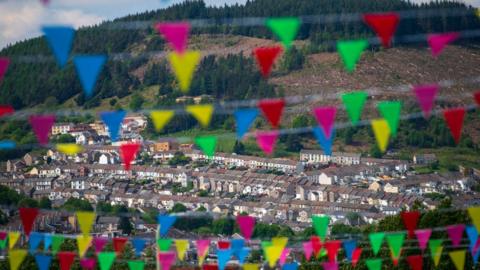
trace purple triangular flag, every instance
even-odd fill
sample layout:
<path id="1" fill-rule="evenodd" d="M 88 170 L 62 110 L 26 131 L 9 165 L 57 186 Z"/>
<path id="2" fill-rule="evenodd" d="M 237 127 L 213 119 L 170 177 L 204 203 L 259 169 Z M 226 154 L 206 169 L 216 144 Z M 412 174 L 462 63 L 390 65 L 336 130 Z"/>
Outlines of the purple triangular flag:
<path id="1" fill-rule="evenodd" d="M 454 247 L 458 247 L 460 245 L 463 235 L 465 229 L 465 225 L 461 224 L 457 224 L 459 225 L 455 225 L 447 226 L 446 230 L 450 240 L 451 240 L 452 244 Z"/>

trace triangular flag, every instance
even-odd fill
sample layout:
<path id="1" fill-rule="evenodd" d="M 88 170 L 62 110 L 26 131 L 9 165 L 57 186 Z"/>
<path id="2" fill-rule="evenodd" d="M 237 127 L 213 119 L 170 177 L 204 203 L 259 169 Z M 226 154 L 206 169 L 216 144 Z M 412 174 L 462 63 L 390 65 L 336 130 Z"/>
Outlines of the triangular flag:
<path id="1" fill-rule="evenodd" d="M 287 49 L 291 47 L 292 41 L 296 38 L 301 23 L 299 18 L 291 17 L 286 17 L 282 18 L 271 18 L 267 19 L 266 24 L 276 35 L 282 42 L 283 46 Z"/>
<path id="2" fill-rule="evenodd" d="M 245 245 L 245 240 L 243 239 L 231 239 L 230 244 L 231 242 L 231 247 L 234 253 L 235 256 L 236 254 L 236 252 L 240 251 Z"/>
<path id="3" fill-rule="evenodd" d="M 473 226 L 466 226 L 465 230 L 467 234 L 469 241 L 469 248 L 472 255 L 474 256 L 477 250 L 476 249 L 476 248 L 478 244 L 478 233 L 475 227 Z"/>
<path id="4" fill-rule="evenodd" d="M 15 270 L 19 269 L 20 266 L 26 257 L 27 253 L 27 251 L 22 249 L 18 249 L 16 250 L 12 250 L 8 252 L 9 261 L 10 267 L 11 270 Z"/>
<path id="5" fill-rule="evenodd" d="M 175 23 L 159 23 L 155 25 L 156 30 L 167 40 L 171 47 L 174 51 L 180 54 L 184 53 L 187 47 L 189 31 L 190 31 L 190 24 L 187 22 L 179 22 Z"/>
<path id="6" fill-rule="evenodd" d="M 43 239 L 43 235 L 39 233 L 35 232 L 32 232 L 29 237 L 29 252 L 32 254 L 34 254 L 38 248 Z"/>
<path id="7" fill-rule="evenodd" d="M 1 83 L 5 75 L 10 64 L 10 59 L 6 57 L 0 57 L 0 83 Z"/>
<path id="8" fill-rule="evenodd" d="M 443 115 L 446 122 L 450 130 L 452 136 L 454 140 L 457 145 L 460 143 L 462 132 L 465 115 L 465 108 L 455 108 L 453 109 L 447 109 L 443 111 Z"/>
<path id="9" fill-rule="evenodd" d="M 272 246 L 274 245 L 267 247 L 266 246 L 265 251 L 266 255 L 270 268 L 273 268 L 276 264 L 281 255 L 282 251 L 283 251 L 283 247 L 279 246 Z"/>
<path id="10" fill-rule="evenodd" d="M 243 270 L 259 270 L 259 264 L 253 263 L 248 263 L 243 265 Z"/>
<path id="11" fill-rule="evenodd" d="M 62 251 L 63 252 L 58 252 L 57 256 L 59 261 L 60 269 L 63 270 L 70 270 L 71 267 L 75 259 L 76 254 L 74 252 Z"/>
<path id="12" fill-rule="evenodd" d="M 236 255 L 241 266 L 245 261 L 249 254 L 250 254 L 251 250 L 252 249 L 248 248 L 245 247 L 236 252 Z"/>
<path id="13" fill-rule="evenodd" d="M 239 215 L 236 217 L 236 221 L 238 225 L 240 231 L 243 237 L 248 240 L 251 239 L 256 221 L 254 217 L 245 215 Z"/>
<path id="14" fill-rule="evenodd" d="M 48 144 L 48 136 L 54 123 L 56 119 L 54 115 L 39 115 L 37 116 L 30 116 L 29 121 L 36 136 L 40 144 L 44 145 Z"/>
<path id="15" fill-rule="evenodd" d="M 14 149 L 16 147 L 16 143 L 12 141 L 8 140 L 2 140 L 4 141 L 0 141 L 0 149 Z"/>
<path id="16" fill-rule="evenodd" d="M 9 249 L 13 249 L 13 248 L 17 242 L 20 237 L 21 234 L 18 232 L 9 232 L 8 235 Z"/>
<path id="17" fill-rule="evenodd" d="M 128 261 L 128 266 L 130 270 L 144 270 L 144 268 L 145 262 L 143 261 Z"/>
<path id="18" fill-rule="evenodd" d="M 405 227 L 407 229 L 409 238 L 413 238 L 415 234 L 414 233 L 414 232 L 417 227 L 418 222 L 420 218 L 420 212 L 418 211 L 402 211 L 401 213 L 401 217 Z"/>
<path id="19" fill-rule="evenodd" d="M 93 244 L 95 251 L 95 253 L 97 253 L 101 252 L 109 241 L 108 238 L 100 237 L 95 237 L 93 240 Z"/>
<path id="20" fill-rule="evenodd" d="M 13 114 L 15 110 L 14 109 L 11 105 L 0 105 L 0 117 L 4 117 L 2 116 Z"/>
<path id="21" fill-rule="evenodd" d="M 62 235 L 53 235 L 52 238 L 52 254 L 55 255 L 59 252 L 62 244 L 63 244 L 64 238 Z"/>
<path id="22" fill-rule="evenodd" d="M 369 239 L 372 250 L 375 256 L 377 255 L 382 245 L 385 234 L 384 232 L 379 232 L 375 233 L 370 233 L 369 235 Z"/>
<path id="23" fill-rule="evenodd" d="M 382 259 L 368 259 L 367 258 L 366 263 L 368 270 L 381 270 L 382 264 Z"/>
<path id="24" fill-rule="evenodd" d="M 72 27 L 58 26 L 50 26 L 44 27 L 42 29 L 46 39 L 56 58 L 58 64 L 62 69 L 67 63 L 68 59 L 71 49 L 75 32 L 75 31 Z"/>
<path id="25" fill-rule="evenodd" d="M 367 24 L 373 29 L 380 39 L 383 46 L 386 48 L 390 47 L 392 38 L 395 33 L 400 19 L 398 14 L 394 13 L 379 13 L 377 14 L 364 14 L 363 18 L 366 24 Z"/>
<path id="26" fill-rule="evenodd" d="M 417 100 L 422 110 L 423 114 L 426 119 L 430 117 L 430 114 L 432 109 L 434 105 L 434 101 L 437 95 L 438 91 L 438 86 L 436 85 L 422 85 L 420 86 L 414 86 L 413 90 L 417 98 Z"/>
<path id="27" fill-rule="evenodd" d="M 252 125 L 257 116 L 258 116 L 259 112 L 257 109 L 239 109 L 234 112 L 234 116 L 236 121 L 237 137 L 239 139 L 243 138 L 243 137 L 248 131 Z"/>
<path id="28" fill-rule="evenodd" d="M 285 100 L 283 99 L 264 99 L 259 102 L 258 105 L 263 114 L 269 122 L 273 128 L 278 128 L 283 112 L 285 105 Z"/>
<path id="29" fill-rule="evenodd" d="M 197 252 L 197 256 L 199 259 L 199 265 L 202 265 L 204 260 L 207 255 L 209 250 L 210 240 L 206 239 L 198 239 L 200 240 L 196 240 Z"/>
<path id="30" fill-rule="evenodd" d="M 142 253 L 146 246 L 147 241 L 145 239 L 139 238 L 135 238 L 131 241 L 132 243 L 133 248 L 134 246 L 136 256 L 139 257 L 143 254 Z"/>
<path id="31" fill-rule="evenodd" d="M 356 68 L 357 63 L 360 59 L 363 52 L 368 46 L 368 41 L 364 39 L 359 40 L 347 41 L 337 41 L 337 49 L 343 61 L 345 68 L 348 72 L 353 72 Z"/>
<path id="32" fill-rule="evenodd" d="M 84 236 L 88 235 L 90 232 L 96 216 L 94 212 L 93 212 L 80 211 L 76 212 L 77 221 L 79 225 L 81 231 Z"/>
<path id="33" fill-rule="evenodd" d="M 355 267 L 359 260 L 362 252 L 362 248 L 357 248 L 353 251 L 352 258 L 351 263 L 352 261 L 352 266 Z"/>
<path id="34" fill-rule="evenodd" d="M 261 245 L 264 257 L 267 257 L 266 252 L 266 248 L 272 246 L 272 243 L 269 241 L 261 241 Z"/>
<path id="35" fill-rule="evenodd" d="M 402 104 L 400 101 L 386 101 L 378 103 L 378 108 L 382 117 L 387 121 L 392 137 L 396 137 L 400 116 Z"/>
<path id="36" fill-rule="evenodd" d="M 319 237 L 317 236 L 311 236 L 310 241 L 311 242 L 313 251 L 315 256 L 318 257 L 322 248 L 322 243 Z"/>
<path id="37" fill-rule="evenodd" d="M 78 235 L 76 241 L 77 239 L 77 244 L 79 255 L 80 258 L 84 257 L 92 241 L 93 237 L 88 235 Z"/>
<path id="38" fill-rule="evenodd" d="M 355 92 L 347 93 L 343 94 L 341 98 L 346 110 L 353 125 L 356 125 L 359 121 L 368 95 L 366 92 L 362 91 L 357 91 Z"/>
<path id="39" fill-rule="evenodd" d="M 338 255 L 338 250 L 341 248 L 342 242 L 338 240 L 333 240 L 331 241 L 327 241 L 324 245 L 325 249 L 327 250 L 327 254 L 329 259 L 329 261 L 336 261 L 337 253 Z"/>
<path id="40" fill-rule="evenodd" d="M 140 144 L 136 143 L 125 143 L 120 146 L 120 153 L 122 160 L 123 161 L 125 170 L 130 170 L 131 165 L 132 161 L 134 161 L 138 152 L 140 148 Z"/>
<path id="41" fill-rule="evenodd" d="M 313 251 L 312 243 L 310 241 L 308 242 L 304 242 L 303 244 L 303 248 L 306 261 L 309 261 L 312 255 Z"/>
<path id="42" fill-rule="evenodd" d="M 0 250 L 4 250 L 6 247 L 8 240 L 8 233 L 6 232 L 0 232 Z"/>
<path id="43" fill-rule="evenodd" d="M 479 105 L 480 107 L 480 91 L 478 91 L 474 93 L 474 99 L 478 107 Z"/>
<path id="44" fill-rule="evenodd" d="M 172 215 L 160 215 L 157 217 L 157 221 L 160 226 L 160 236 L 164 236 L 167 235 L 168 232 L 171 227 L 175 222 L 177 218 L 176 216 Z"/>
<path id="45" fill-rule="evenodd" d="M 186 106 L 185 110 L 189 113 L 199 122 L 202 127 L 208 127 L 210 123 L 214 109 L 213 105 L 209 104 L 204 104 L 200 105 L 192 105 Z"/>
<path id="46" fill-rule="evenodd" d="M 436 267 L 438 265 L 437 258 L 439 262 L 443 248 L 441 245 L 442 244 L 442 240 L 440 239 L 431 239 L 428 244 L 431 254 L 431 256 L 433 259 Z"/>
<path id="47" fill-rule="evenodd" d="M 273 153 L 279 135 L 278 131 L 268 131 L 264 132 L 257 132 L 256 135 L 256 140 L 259 147 L 265 154 L 270 155 Z"/>
<path id="48" fill-rule="evenodd" d="M 405 233 L 402 232 L 389 234 L 386 237 L 387 242 L 391 252 L 392 258 L 392 259 L 397 260 L 398 260 L 401 254 L 401 252 L 403 244 L 405 237 Z"/>
<path id="49" fill-rule="evenodd" d="M 254 50 L 254 54 L 259 68 L 263 77 L 265 78 L 269 77 L 270 73 L 271 73 L 272 67 L 278 57 L 279 57 L 283 50 L 282 47 L 278 46 L 273 46 L 271 47 L 263 47 L 255 48 Z"/>
<path id="50" fill-rule="evenodd" d="M 419 246 L 422 251 L 422 252 L 426 249 L 428 241 L 429 241 L 432 231 L 431 229 L 424 229 L 420 230 L 415 230 L 415 234 L 417 238 Z"/>
<path id="51" fill-rule="evenodd" d="M 100 116 L 105 125 L 107 126 L 110 137 L 112 142 L 114 142 L 118 140 L 119 135 L 120 127 L 126 115 L 126 111 L 121 111 L 104 112 L 100 113 Z"/>
<path id="52" fill-rule="evenodd" d="M 80 265 L 83 269 L 88 270 L 94 270 L 96 266 L 96 259 L 94 258 L 83 258 L 81 259 L 80 260 Z"/>
<path id="53" fill-rule="evenodd" d="M 427 39 L 429 46 L 430 46 L 432 55 L 435 57 L 439 56 L 445 47 L 450 43 L 456 40 L 460 35 L 461 34 L 454 32 L 450 32 L 452 33 L 431 34 L 427 35 Z"/>
<path id="54" fill-rule="evenodd" d="M 383 154 L 386 151 L 388 144 L 391 132 L 387 121 L 383 119 L 376 119 L 371 121 L 372 128 L 377 142 L 378 147 Z"/>
<path id="55" fill-rule="evenodd" d="M 168 59 L 178 81 L 180 86 L 180 90 L 185 93 L 189 90 L 194 73 L 201 59 L 201 55 L 199 51 L 187 51 L 183 54 L 179 54 L 174 52 L 168 54 Z"/>
<path id="56" fill-rule="evenodd" d="M 51 262 L 52 258 L 51 256 L 43 255 L 37 254 L 39 255 L 35 255 L 35 260 L 37 264 L 39 270 L 48 270 L 50 267 Z"/>
<path id="57" fill-rule="evenodd" d="M 343 243 L 343 248 L 345 251 L 347 259 L 351 262 L 352 260 L 354 250 L 357 248 L 357 242 L 354 240 L 344 240 Z"/>
<path id="58" fill-rule="evenodd" d="M 231 244 L 230 241 L 226 240 L 219 240 L 217 243 L 218 250 L 219 249 L 227 249 L 231 248 Z"/>
<path id="59" fill-rule="evenodd" d="M 464 231 L 465 229 L 465 225 L 461 224 L 457 224 L 459 225 L 451 225 L 446 227 L 447 233 L 454 247 L 458 247 L 460 244 L 462 240 Z"/>
<path id="60" fill-rule="evenodd" d="M 468 207 L 468 212 L 473 224 L 474 224 L 478 232 L 479 230 L 480 232 L 480 207 L 478 206 Z"/>
<path id="61" fill-rule="evenodd" d="M 157 239 L 157 245 L 160 251 L 169 251 L 173 242 L 173 240 L 168 238 L 159 238 L 161 239 Z"/>
<path id="62" fill-rule="evenodd" d="M 58 144 L 57 143 L 56 148 L 58 151 L 67 155 L 73 155 L 77 154 L 83 150 L 83 148 L 81 145 L 73 144 L 74 143 L 70 144 L 66 143 L 68 144 Z"/>
<path id="63" fill-rule="evenodd" d="M 423 268 L 423 256 L 421 255 L 413 255 L 407 257 L 407 261 L 409 265 L 411 270 L 422 270 Z"/>
<path id="64" fill-rule="evenodd" d="M 465 265 L 466 250 L 455 250 L 457 251 L 453 251 L 449 252 L 449 255 L 455 266 L 457 270 L 463 270 Z"/>
<path id="65" fill-rule="evenodd" d="M 224 270 L 226 266 L 232 255 L 232 250 L 230 249 L 219 249 L 217 250 L 218 266 L 219 270 Z"/>
<path id="66" fill-rule="evenodd" d="M 321 216 L 314 215 L 313 217 L 312 215 L 312 222 L 316 233 L 320 238 L 323 242 L 324 241 L 327 233 L 327 229 L 329 224 L 330 218 L 330 217 L 325 215 Z"/>
<path id="67" fill-rule="evenodd" d="M 74 62 L 82 87 L 87 98 L 91 97 L 98 77 L 107 59 L 106 55 L 91 55 L 89 56 L 75 56 Z"/>
<path id="68" fill-rule="evenodd" d="M 338 270 L 338 262 L 330 261 L 331 262 L 326 262 L 322 263 L 322 266 L 324 270 Z"/>
<path id="69" fill-rule="evenodd" d="M 176 258 L 176 254 L 173 252 L 160 252 L 159 254 L 158 252 L 158 257 L 160 264 L 162 270 L 169 270 L 171 266 L 175 263 Z"/>
<path id="70" fill-rule="evenodd" d="M 294 262 L 292 263 L 285 264 L 282 266 L 282 270 L 297 270 L 298 268 L 298 263 Z"/>
<path id="71" fill-rule="evenodd" d="M 117 254 L 119 256 L 123 251 L 128 240 L 128 238 L 120 237 L 117 237 L 113 238 L 113 246 L 114 250 Z"/>
<path id="72" fill-rule="evenodd" d="M 97 255 L 99 262 L 100 270 L 110 270 L 110 269 L 114 262 L 116 257 L 116 253 L 114 252 L 101 252 L 97 254 Z"/>
<path id="73" fill-rule="evenodd" d="M 195 143 L 202 151 L 208 158 L 212 158 L 214 156 L 217 143 L 217 137 L 215 136 L 204 136 L 202 137 L 196 137 L 195 139 Z"/>
<path id="74" fill-rule="evenodd" d="M 202 270 L 219 270 L 218 267 L 218 265 L 216 264 L 205 264 L 207 265 L 203 265 Z"/>
<path id="75" fill-rule="evenodd" d="M 189 247 L 189 242 L 188 240 L 184 240 L 176 239 L 175 242 L 175 247 L 177 252 L 177 256 L 179 260 L 183 261 L 185 256 L 185 254 Z"/>
<path id="76" fill-rule="evenodd" d="M 288 237 L 273 237 L 271 241 L 272 245 L 274 246 L 278 246 L 283 248 L 283 250 L 286 246 L 288 242 Z"/>
<path id="77" fill-rule="evenodd" d="M 151 112 L 151 116 L 155 129 L 157 132 L 161 132 L 165 126 L 167 124 L 168 124 L 173 117 L 174 115 L 174 111 L 172 110 L 156 110 L 158 111 L 153 111 Z"/>
<path id="78" fill-rule="evenodd" d="M 313 113 L 320 127 L 324 132 L 326 136 L 326 138 L 330 138 L 331 137 L 334 126 L 336 113 L 337 109 L 335 106 L 330 106 L 326 107 L 320 107 L 314 108 Z"/>
<path id="79" fill-rule="evenodd" d="M 22 223 L 24 232 L 27 237 L 29 236 L 33 228 L 34 222 L 40 211 L 36 208 L 20 208 L 19 211 L 20 216 Z"/>

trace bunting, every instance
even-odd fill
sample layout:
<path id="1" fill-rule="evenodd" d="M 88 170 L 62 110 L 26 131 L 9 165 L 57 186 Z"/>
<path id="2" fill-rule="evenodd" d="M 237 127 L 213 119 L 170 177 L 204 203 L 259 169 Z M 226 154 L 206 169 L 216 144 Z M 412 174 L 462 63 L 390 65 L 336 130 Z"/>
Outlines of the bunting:
<path id="1" fill-rule="evenodd" d="M 355 125 L 359 122 L 361 114 L 363 110 L 368 94 L 364 91 L 357 91 L 355 92 L 347 93 L 343 94 L 341 98 L 346 110 L 349 117 L 353 125 Z"/>
<path id="2" fill-rule="evenodd" d="M 299 18 L 293 17 L 285 17 L 283 18 L 273 18 L 267 19 L 266 24 L 277 37 L 281 40 L 283 45 L 285 49 L 289 49 L 291 46 L 293 41 L 297 35 L 301 23 Z"/>
<path id="3" fill-rule="evenodd" d="M 364 51 L 368 46 L 368 41 L 364 39 L 360 40 L 346 41 L 337 41 L 337 50 L 343 62 L 346 71 L 351 73 L 355 71 L 357 64 L 361 57 Z"/>
<path id="4" fill-rule="evenodd" d="M 136 143 L 125 143 L 120 146 L 120 153 L 124 166 L 125 170 L 130 170 L 131 164 L 135 159 L 138 152 L 140 148 L 140 144 Z"/>
<path id="5" fill-rule="evenodd" d="M 257 143 L 259 147 L 266 155 L 270 155 L 273 153 L 279 134 L 277 131 L 267 131 L 265 132 L 258 132 L 256 133 L 256 137 Z"/>
<path id="6" fill-rule="evenodd" d="M 278 128 L 279 126 L 285 105 L 285 100 L 283 99 L 264 99 L 264 100 L 259 101 L 258 106 L 267 120 L 268 120 L 272 128 Z"/>
<path id="7" fill-rule="evenodd" d="M 195 138 L 195 143 L 202 151 L 208 158 L 212 158 L 214 156 L 217 143 L 217 138 L 214 136 L 202 136 L 204 137 L 199 137 Z"/>
<path id="8" fill-rule="evenodd" d="M 256 109 L 242 109 L 234 111 L 234 116 L 236 121 L 237 139 L 242 139 L 243 137 L 248 131 L 257 117 L 259 113 L 260 112 Z"/>
<path id="9" fill-rule="evenodd" d="M 38 209 L 36 208 L 20 208 L 19 211 L 20 216 L 22 223 L 24 232 L 28 238 L 33 228 L 34 222 L 39 213 Z"/>
<path id="10" fill-rule="evenodd" d="M 363 14 L 363 18 L 366 24 L 370 26 L 380 39 L 383 47 L 387 48 L 391 46 L 391 40 L 397 29 L 398 25 L 400 19 L 398 14 L 394 13 L 379 13 L 377 14 Z"/>
<path id="11" fill-rule="evenodd" d="M 89 56 L 77 56 L 74 58 L 74 62 L 80 81 L 86 97 L 89 98 L 92 96 L 95 85 L 98 77 L 107 59 L 106 55 L 93 55 Z"/>
<path id="12" fill-rule="evenodd" d="M 271 72 L 273 65 L 278 57 L 279 57 L 283 50 L 282 47 L 278 46 L 274 46 L 270 47 L 261 47 L 254 49 L 254 55 L 261 73 L 264 78 L 268 78 Z"/>
<path id="13" fill-rule="evenodd" d="M 398 126 L 400 119 L 401 107 L 402 105 L 400 101 L 386 101 L 378 103 L 378 108 L 382 117 L 387 121 L 388 126 L 391 133 L 392 137 L 396 137 L 397 133 Z"/>
<path id="14" fill-rule="evenodd" d="M 372 128 L 377 142 L 378 147 L 383 154 L 387 149 L 389 139 L 391 134 L 389 126 L 387 121 L 383 119 L 377 119 L 371 121 Z"/>
<path id="15" fill-rule="evenodd" d="M 413 88 L 413 90 L 417 98 L 417 100 L 423 112 L 424 118 L 428 119 L 430 116 L 431 111 L 434 105 L 434 101 L 438 92 L 438 86 L 436 85 L 420 85 L 422 86 L 417 86 Z"/>
<path id="16" fill-rule="evenodd" d="M 180 89 L 184 93 L 188 92 L 193 78 L 193 75 L 201 59 L 201 55 L 199 51 L 186 51 L 185 53 L 179 54 L 175 52 L 169 53 L 168 59 L 176 77 L 179 83 Z"/>
<path id="17" fill-rule="evenodd" d="M 122 123 L 126 115 L 126 111 L 118 111 L 114 112 L 104 112 L 100 113 L 100 116 L 102 120 L 107 127 L 112 142 L 116 142 L 118 139 L 120 130 L 120 126 Z"/>
<path id="18" fill-rule="evenodd" d="M 155 129 L 157 132 L 161 132 L 165 126 L 166 125 L 170 122 L 174 115 L 174 111 L 170 110 L 166 111 L 162 111 L 158 110 L 156 111 L 152 111 L 150 115 L 154 125 Z"/>
<path id="19" fill-rule="evenodd" d="M 22 249 L 16 249 L 18 250 L 13 250 L 9 251 L 9 257 L 8 255 L 10 267 L 11 270 L 15 270 L 19 269 L 20 265 L 22 264 L 25 259 L 27 255 L 27 251 Z M 65 269 L 60 269 L 63 270 Z"/>
<path id="20" fill-rule="evenodd" d="M 179 54 L 183 54 L 187 47 L 188 39 L 190 28 L 190 24 L 187 22 L 179 22 L 175 23 L 159 23 L 155 25 L 156 30 L 166 39 L 171 47 L 175 52 Z"/>
<path id="21" fill-rule="evenodd" d="M 75 31 L 72 27 L 60 26 L 46 26 L 42 28 L 45 37 L 47 42 L 54 54 L 58 64 L 60 68 L 64 68 L 67 63 L 71 49 L 74 37 Z"/>
<path id="22" fill-rule="evenodd" d="M 459 33 L 453 32 L 449 33 L 433 34 L 428 34 L 427 39 L 428 43 L 431 49 L 431 52 L 434 57 L 438 57 L 446 46 L 450 43 L 454 41 L 459 38 Z"/>
<path id="23" fill-rule="evenodd" d="M 214 109 L 213 105 L 209 104 L 203 104 L 201 105 L 192 105 L 186 106 L 186 111 L 192 115 L 200 124 L 201 126 L 205 128 L 209 126 L 212 116 Z"/>
<path id="24" fill-rule="evenodd" d="M 37 138 L 39 143 L 42 145 L 47 145 L 49 140 L 48 136 L 55 121 L 56 117 L 53 115 L 39 115 L 37 116 L 30 116 L 29 121 L 35 134 Z"/>
<path id="25" fill-rule="evenodd" d="M 464 108 L 456 108 L 452 109 L 448 109 L 443 111 L 443 115 L 446 122 L 449 128 L 454 141 L 457 145 L 460 143 L 462 132 L 465 115 L 465 111 L 466 112 Z"/>

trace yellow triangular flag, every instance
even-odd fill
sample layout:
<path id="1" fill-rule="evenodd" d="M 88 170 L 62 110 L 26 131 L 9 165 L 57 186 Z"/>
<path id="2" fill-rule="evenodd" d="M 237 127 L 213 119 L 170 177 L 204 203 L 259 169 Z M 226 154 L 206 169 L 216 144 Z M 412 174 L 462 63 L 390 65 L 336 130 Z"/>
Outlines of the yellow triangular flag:
<path id="1" fill-rule="evenodd" d="M 265 252 L 266 250 L 266 255 L 270 268 L 271 268 L 275 267 L 276 263 L 280 257 L 283 251 L 283 248 L 280 246 L 275 246 L 271 245 L 273 246 L 266 247 Z"/>
<path id="2" fill-rule="evenodd" d="M 20 236 L 20 233 L 18 232 L 9 232 L 8 235 L 9 249 L 12 249 L 14 247 L 18 240 Z"/>
<path id="3" fill-rule="evenodd" d="M 442 255 L 443 250 L 443 246 L 439 246 L 434 253 L 433 259 L 435 267 L 437 267 L 439 265 L 440 259 Z"/>
<path id="4" fill-rule="evenodd" d="M 180 85 L 181 92 L 186 92 L 189 90 L 193 76 L 195 70 L 200 61 L 201 56 L 199 51 L 187 51 L 182 54 L 177 54 L 179 53 L 173 52 L 169 53 L 168 58 L 171 66 L 173 70 Z"/>
<path id="5" fill-rule="evenodd" d="M 84 212 L 80 211 L 76 213 L 77 216 L 77 220 L 79 224 L 81 232 L 85 235 L 85 236 L 89 234 L 95 218 L 95 213 L 93 212 Z"/>
<path id="6" fill-rule="evenodd" d="M 83 147 L 79 145 L 75 144 L 57 144 L 56 147 L 59 152 L 69 155 L 74 155 L 82 151 L 83 149 Z"/>
<path id="7" fill-rule="evenodd" d="M 383 119 L 375 119 L 377 120 L 372 120 L 371 123 L 374 133 L 378 146 L 382 153 L 386 151 L 391 132 L 387 121 Z"/>
<path id="8" fill-rule="evenodd" d="M 185 254 L 189 247 L 189 241 L 187 240 L 181 240 L 177 239 L 179 240 L 175 240 L 175 245 L 177 253 L 177 256 L 179 260 L 183 261 L 185 256 Z"/>
<path id="9" fill-rule="evenodd" d="M 462 270 L 464 269 L 466 253 L 466 250 L 459 250 L 455 251 L 449 252 L 449 255 L 455 266 L 457 270 Z"/>
<path id="10" fill-rule="evenodd" d="M 92 236 L 78 235 L 77 238 L 77 244 L 79 253 L 79 257 L 84 257 L 85 254 L 88 249 L 93 238 Z"/>
<path id="11" fill-rule="evenodd" d="M 208 127 L 209 124 L 211 120 L 214 109 L 213 105 L 209 104 L 205 104 L 203 105 L 192 105 L 186 106 L 186 111 L 193 115 L 197 120 L 203 127 Z"/>
<path id="12" fill-rule="evenodd" d="M 480 232 L 480 207 L 470 207 L 469 209 L 468 207 L 468 212 L 472 221 L 472 222 L 475 226 L 478 232 L 479 230 Z"/>
<path id="13" fill-rule="evenodd" d="M 257 270 L 259 269 L 259 265 L 254 263 L 247 263 L 243 265 L 243 269 L 246 270 Z"/>
<path id="14" fill-rule="evenodd" d="M 272 245 L 274 246 L 278 246 L 282 247 L 283 250 L 286 246 L 288 242 L 288 238 L 286 237 L 273 237 L 272 240 Z"/>
<path id="15" fill-rule="evenodd" d="M 157 111 L 153 111 L 151 112 L 151 116 L 155 129 L 157 132 L 161 132 L 166 124 L 168 124 L 168 123 L 174 115 L 174 111 L 170 110 L 166 110 L 162 111 L 158 110 Z"/>
<path id="16" fill-rule="evenodd" d="M 19 249 L 17 250 L 13 250 L 9 251 L 8 258 L 9 256 L 10 269 L 13 270 L 17 270 L 20 266 L 24 260 L 27 254 L 27 250 Z"/>

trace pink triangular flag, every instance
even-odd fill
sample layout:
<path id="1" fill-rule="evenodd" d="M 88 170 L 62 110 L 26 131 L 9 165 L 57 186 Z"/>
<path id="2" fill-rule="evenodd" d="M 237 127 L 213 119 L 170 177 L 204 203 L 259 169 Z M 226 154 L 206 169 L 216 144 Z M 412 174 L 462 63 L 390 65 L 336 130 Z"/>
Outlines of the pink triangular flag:
<path id="1" fill-rule="evenodd" d="M 159 254 L 158 252 L 158 257 L 161 267 L 162 270 L 170 270 L 170 267 L 175 263 L 176 257 L 176 253 L 174 252 L 160 252 Z"/>
<path id="2" fill-rule="evenodd" d="M 36 136 L 40 144 L 44 145 L 48 144 L 49 139 L 48 137 L 52 127 L 55 121 L 55 116 L 53 115 L 39 115 L 37 116 L 30 116 L 29 121 Z"/>
<path id="3" fill-rule="evenodd" d="M 96 259 L 94 258 L 83 258 L 80 260 L 80 264 L 83 269 L 90 270 L 94 270 L 96 265 Z"/>
<path id="4" fill-rule="evenodd" d="M 441 53 L 445 47 L 445 46 L 459 38 L 459 33 L 455 32 L 454 32 L 449 33 L 433 34 L 428 35 L 427 39 L 433 56 L 436 57 L 441 54 Z"/>
<path id="5" fill-rule="evenodd" d="M 288 248 L 284 248 L 280 256 L 279 261 L 280 266 L 283 266 L 285 263 L 289 254 L 290 254 L 290 249 Z"/>
<path id="6" fill-rule="evenodd" d="M 427 246 L 427 244 L 431 235 L 432 231 L 431 229 L 422 229 L 420 230 L 415 230 L 414 232 L 417 238 L 419 246 L 423 253 Z"/>
<path id="7" fill-rule="evenodd" d="M 7 70 L 10 63 L 10 59 L 6 57 L 0 57 L 0 84 L 3 78 L 6 73 Z"/>
<path id="8" fill-rule="evenodd" d="M 244 238 L 248 240 L 252 238 L 251 237 L 253 233 L 254 227 L 256 222 L 254 217 L 245 215 L 238 215 L 236 218 L 237 223 L 239 227 L 241 233 Z"/>
<path id="9" fill-rule="evenodd" d="M 257 132 L 256 137 L 257 143 L 258 145 L 264 153 L 268 155 L 272 154 L 275 148 L 276 143 L 279 134 L 278 131 L 269 131 L 265 132 Z"/>
<path id="10" fill-rule="evenodd" d="M 155 27 L 159 33 L 163 35 L 164 37 L 169 43 L 174 51 L 181 54 L 186 50 L 187 46 L 188 37 L 190 29 L 190 24 L 187 22 L 179 22 L 177 23 L 158 23 Z"/>
<path id="11" fill-rule="evenodd" d="M 323 269 L 326 270 L 338 270 L 338 263 L 333 261 L 331 262 L 326 262 L 322 263 Z"/>
<path id="12" fill-rule="evenodd" d="M 311 241 L 307 241 L 309 242 L 304 242 L 303 245 L 304 254 L 307 261 L 309 261 L 313 253 L 313 249 Z"/>
<path id="13" fill-rule="evenodd" d="M 210 243 L 210 240 L 206 239 L 198 239 L 200 240 L 196 240 L 197 250 L 197 255 L 200 257 L 204 256 L 207 251 L 208 251 Z"/>
<path id="14" fill-rule="evenodd" d="M 465 229 L 465 225 L 461 224 L 457 224 L 459 225 L 453 225 L 447 226 L 446 230 L 450 240 L 451 240 L 453 247 L 457 247 L 460 245 L 463 235 Z"/>
<path id="15" fill-rule="evenodd" d="M 413 90 L 416 96 L 422 110 L 425 118 L 429 118 L 432 109 L 434 104 L 434 101 L 438 92 L 438 86 L 436 85 L 422 85 L 420 86 L 416 86 Z"/>
<path id="16" fill-rule="evenodd" d="M 318 123 L 321 128 L 322 128 L 327 139 L 331 137 L 332 132 L 334 125 L 337 108 L 333 106 L 329 106 L 327 107 L 318 107 L 313 110 L 313 112 Z"/>
<path id="17" fill-rule="evenodd" d="M 94 247 L 96 253 L 102 252 L 102 251 L 107 243 L 108 243 L 108 239 L 103 237 L 96 237 L 93 239 L 93 243 Z"/>

